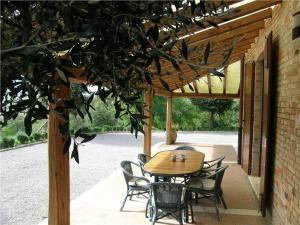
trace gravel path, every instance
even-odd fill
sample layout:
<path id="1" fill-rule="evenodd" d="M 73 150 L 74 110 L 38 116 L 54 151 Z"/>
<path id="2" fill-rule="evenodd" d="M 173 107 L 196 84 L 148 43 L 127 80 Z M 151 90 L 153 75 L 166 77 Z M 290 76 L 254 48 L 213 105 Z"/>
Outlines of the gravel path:
<path id="1" fill-rule="evenodd" d="M 0 225 L 32 225 L 37 224 L 47 217 L 48 189 L 48 179 L 47 144 L 40 144 L 32 146 L 13 150 L 0 153 L 0 176 L 1 180 L 0 193 Z M 74 160 L 71 160 L 71 199 L 75 198 L 117 170 L 121 160 L 135 158 L 138 153 L 142 152 L 143 142 L 143 138 L 140 134 L 137 140 L 132 134 L 122 133 L 100 134 L 91 142 L 80 148 L 80 162 L 79 166 Z M 237 141 L 237 134 L 232 132 L 228 133 L 221 133 L 201 132 L 193 133 L 183 132 L 178 134 L 178 142 L 225 143 L 236 145 Z M 164 140 L 164 133 L 156 131 L 153 135 L 152 146 Z"/>

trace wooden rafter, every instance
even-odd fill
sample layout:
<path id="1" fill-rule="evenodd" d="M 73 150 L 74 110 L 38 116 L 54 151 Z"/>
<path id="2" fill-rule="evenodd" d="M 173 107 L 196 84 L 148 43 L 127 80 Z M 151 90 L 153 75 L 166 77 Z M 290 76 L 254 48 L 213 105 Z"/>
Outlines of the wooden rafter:
<path id="1" fill-rule="evenodd" d="M 246 26 L 252 23 L 263 20 L 267 18 L 270 18 L 272 14 L 272 10 L 269 8 L 263 10 L 246 16 L 229 21 L 220 25 L 219 28 L 210 28 L 206 30 L 198 32 L 191 36 L 186 37 L 185 39 L 187 39 L 189 43 L 192 43 L 196 41 L 207 39 L 220 34 L 236 29 L 240 27 Z"/>

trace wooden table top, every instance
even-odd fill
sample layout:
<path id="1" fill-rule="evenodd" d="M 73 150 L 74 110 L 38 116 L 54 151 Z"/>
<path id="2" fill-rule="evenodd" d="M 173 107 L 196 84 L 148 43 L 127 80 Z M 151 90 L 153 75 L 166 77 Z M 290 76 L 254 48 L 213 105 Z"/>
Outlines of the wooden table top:
<path id="1" fill-rule="evenodd" d="M 151 158 L 149 162 L 144 165 L 144 170 L 153 175 L 170 176 L 182 176 L 191 174 L 196 172 L 202 169 L 205 155 L 201 152 L 190 150 L 168 150 L 159 152 Z M 174 163 L 172 160 L 172 155 L 176 155 L 179 159 L 182 154 L 185 155 L 185 161 L 181 162 L 178 158 Z"/>

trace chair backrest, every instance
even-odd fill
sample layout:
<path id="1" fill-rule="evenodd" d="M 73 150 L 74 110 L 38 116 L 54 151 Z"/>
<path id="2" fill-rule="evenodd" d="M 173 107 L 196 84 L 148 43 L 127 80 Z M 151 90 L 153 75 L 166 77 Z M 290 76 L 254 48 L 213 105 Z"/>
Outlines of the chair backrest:
<path id="1" fill-rule="evenodd" d="M 184 146 L 179 146 L 173 150 L 197 150 L 195 148 L 191 146 L 183 145 Z"/>
<path id="2" fill-rule="evenodd" d="M 219 157 L 210 161 L 206 161 L 203 163 L 208 165 L 208 167 L 212 167 L 215 166 L 217 168 L 221 167 L 222 163 L 222 162 L 225 158 L 225 156 L 220 156 L 222 157 Z"/>
<path id="3" fill-rule="evenodd" d="M 131 166 L 132 162 L 131 161 L 125 160 L 120 163 L 123 173 L 126 183 L 127 185 L 128 183 L 131 179 L 133 177 L 132 164 Z"/>
<path id="4" fill-rule="evenodd" d="M 214 187 L 215 191 L 216 191 L 220 192 L 221 188 L 221 185 L 225 171 L 228 167 L 228 164 L 227 166 L 217 168 L 215 174 L 215 183 Z"/>
<path id="5" fill-rule="evenodd" d="M 139 153 L 141 154 L 138 154 L 138 158 L 140 166 L 141 166 L 141 172 L 143 175 L 144 176 L 145 176 L 145 172 L 143 168 L 146 162 L 147 163 L 151 158 L 152 157 L 148 155 L 143 153 Z"/>
<path id="6" fill-rule="evenodd" d="M 177 183 L 161 182 L 155 182 L 150 185 L 151 195 L 151 200 L 155 207 L 159 209 L 177 209 L 183 205 L 185 200 L 185 186 L 182 184 Z"/>
<path id="7" fill-rule="evenodd" d="M 146 163 L 151 159 L 151 156 L 147 155 L 143 153 L 142 153 L 138 154 L 139 165 L 140 164 L 142 166 Z"/>

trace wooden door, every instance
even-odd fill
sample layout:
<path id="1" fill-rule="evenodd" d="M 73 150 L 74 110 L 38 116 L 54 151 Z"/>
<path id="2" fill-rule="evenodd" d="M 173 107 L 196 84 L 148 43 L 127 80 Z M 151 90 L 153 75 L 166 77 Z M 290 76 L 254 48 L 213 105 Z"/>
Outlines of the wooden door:
<path id="1" fill-rule="evenodd" d="M 254 65 L 256 65 L 252 62 L 250 63 L 246 63 L 245 66 L 244 88 L 243 99 L 243 103 L 244 107 L 243 112 L 243 122 L 242 155 L 242 167 L 247 174 L 251 174 L 251 159 L 252 141 L 253 114 L 254 86 Z"/>
<path id="2" fill-rule="evenodd" d="M 270 126 L 269 128 L 270 120 L 270 102 L 271 90 L 270 86 L 271 82 L 271 71 L 272 59 L 271 55 L 272 39 L 272 33 L 270 33 L 267 38 L 265 47 L 264 52 L 264 64 L 263 85 L 263 89 L 262 124 L 262 134 L 261 153 L 260 172 L 261 170 L 260 189 L 260 195 L 261 211 L 263 216 L 265 216 L 266 210 L 267 191 L 268 173 L 269 152 L 270 134 Z"/>

